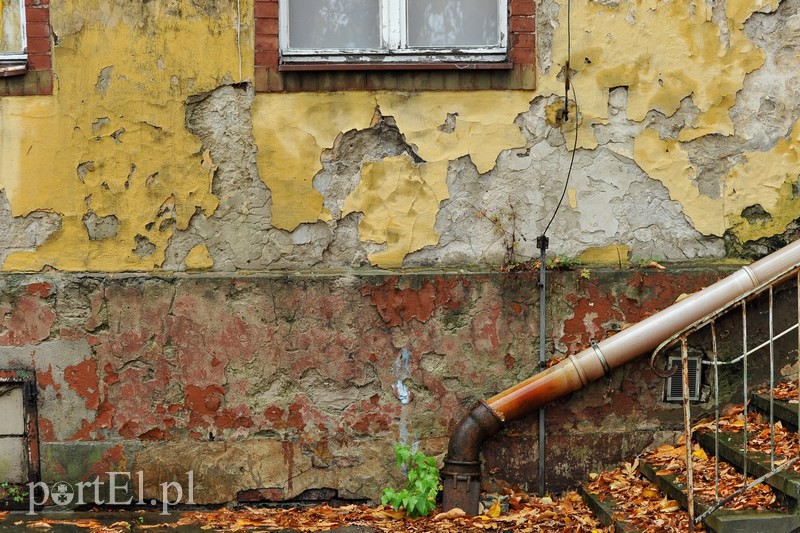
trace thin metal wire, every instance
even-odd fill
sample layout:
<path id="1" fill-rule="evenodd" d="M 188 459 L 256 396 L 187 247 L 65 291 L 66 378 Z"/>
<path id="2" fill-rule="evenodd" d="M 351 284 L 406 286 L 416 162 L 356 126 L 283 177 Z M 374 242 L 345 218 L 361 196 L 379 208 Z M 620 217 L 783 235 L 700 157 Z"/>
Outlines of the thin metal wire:
<path id="1" fill-rule="evenodd" d="M 719 422 L 720 418 L 719 399 L 719 381 L 718 376 L 719 370 L 717 365 L 714 365 L 714 400 L 715 422 L 715 443 L 714 447 L 715 469 L 715 502 L 719 502 Z M 718 357 L 716 324 L 713 320 L 711 324 L 712 338 L 712 351 L 713 359 L 716 363 Z"/>
<path id="2" fill-rule="evenodd" d="M 774 471 L 775 463 L 774 410 L 774 319 L 774 312 L 773 308 L 774 294 L 773 286 L 769 286 L 769 334 L 770 388 L 769 395 L 770 399 L 769 410 L 770 440 L 770 469 Z"/>
<path id="3" fill-rule="evenodd" d="M 570 78 L 571 42 L 571 0 L 567 0 L 567 37 L 568 55 L 566 63 L 565 75 L 567 82 L 567 90 L 565 90 L 565 109 L 568 110 L 569 102 L 569 91 L 571 90 L 575 104 L 575 112 L 574 116 L 575 126 L 574 132 L 575 132 L 573 147 L 562 193 L 550 219 L 542 233 L 542 237 L 545 237 L 549 229 L 562 205 L 568 189 L 574 165 L 578 142 L 580 108 L 578 102 L 574 84 L 569 82 Z"/>
<path id="4" fill-rule="evenodd" d="M 687 339 L 684 337 L 681 342 L 682 371 L 683 385 L 683 402 L 685 433 L 686 458 L 687 478 L 687 508 L 689 523 L 689 532 L 694 531 L 694 498 L 693 475 L 692 436 L 692 430 L 689 393 L 688 349 Z"/>
<path id="5" fill-rule="evenodd" d="M 742 321 L 743 349 L 744 354 L 743 365 L 743 403 L 744 407 L 743 412 L 744 419 L 743 432 L 743 450 L 746 457 L 748 448 L 748 430 L 747 426 L 748 412 L 748 371 L 747 348 L 748 341 L 747 328 L 747 312 L 746 308 L 747 302 L 743 300 L 742 305 Z M 743 482 L 746 487 L 747 481 L 747 461 L 744 461 L 743 470 Z"/>

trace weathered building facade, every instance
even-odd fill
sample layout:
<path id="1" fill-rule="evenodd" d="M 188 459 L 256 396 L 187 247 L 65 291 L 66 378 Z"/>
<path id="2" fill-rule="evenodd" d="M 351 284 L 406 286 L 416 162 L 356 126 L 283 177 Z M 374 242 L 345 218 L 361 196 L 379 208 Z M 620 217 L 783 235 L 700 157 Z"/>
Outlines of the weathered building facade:
<path id="1" fill-rule="evenodd" d="M 276 0 L 4 1 L 3 14 L 25 10 L 27 55 L 21 72 L 6 38 L 0 92 L 0 368 L 36 370 L 41 479 L 75 481 L 111 471 L 142 471 L 152 484 L 194 473 L 196 503 L 251 499 L 284 500 L 315 488 L 334 488 L 343 497 L 374 498 L 391 477 L 393 443 L 403 440 L 440 454 L 454 423 L 475 400 L 493 394 L 538 371 L 538 289 L 531 273 L 496 272 L 503 261 L 526 261 L 538 254 L 535 244 L 565 191 L 563 204 L 549 229 L 552 253 L 581 258 L 591 271 L 558 273 L 549 287 L 548 346 L 553 357 L 582 347 L 712 282 L 729 270 L 719 260 L 751 258 L 796 237 L 800 212 L 800 0 L 761 0 L 676 2 L 572 1 L 571 46 L 567 42 L 567 1 L 498 0 L 507 33 L 501 61 L 460 62 L 461 58 L 366 68 L 285 60 L 286 7 Z M 661 381 L 636 362 L 548 410 L 551 488 L 564 488 L 587 470 L 642 449 L 679 415 L 662 400 Z M 486 465 L 497 483 L 533 483 L 536 421 L 516 424 L 489 445 Z M 674 262 L 666 272 L 639 271 L 638 258 Z M 564 84 L 569 52 L 571 90 L 565 118 Z"/>

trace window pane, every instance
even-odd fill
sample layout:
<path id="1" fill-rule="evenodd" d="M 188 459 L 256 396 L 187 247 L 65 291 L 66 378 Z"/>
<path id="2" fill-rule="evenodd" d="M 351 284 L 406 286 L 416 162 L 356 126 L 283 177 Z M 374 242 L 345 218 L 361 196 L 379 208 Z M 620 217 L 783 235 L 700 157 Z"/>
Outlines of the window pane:
<path id="1" fill-rule="evenodd" d="M 25 47 L 22 36 L 22 23 L 21 2 L 18 0 L 0 0 L 0 54 L 5 53 L 19 53 L 23 51 Z"/>
<path id="2" fill-rule="evenodd" d="M 408 44 L 412 47 L 442 47 L 495 46 L 500 44 L 498 28 L 498 0 L 407 0 Z"/>
<path id="3" fill-rule="evenodd" d="M 380 0 L 288 0 L 289 16 L 289 46 L 293 49 L 376 49 L 381 47 L 380 18 Z"/>

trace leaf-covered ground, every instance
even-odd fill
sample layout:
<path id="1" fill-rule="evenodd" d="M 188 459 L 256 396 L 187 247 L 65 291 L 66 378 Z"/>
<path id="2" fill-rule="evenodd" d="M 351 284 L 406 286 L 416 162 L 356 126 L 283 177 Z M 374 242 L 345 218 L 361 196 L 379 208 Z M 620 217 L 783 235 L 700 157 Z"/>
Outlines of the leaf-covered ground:
<path id="1" fill-rule="evenodd" d="M 28 516 L 0 512 L 0 530 L 80 531 L 101 532 L 160 531 L 325 531 L 345 528 L 349 532 L 546 532 L 550 533 L 611 532 L 600 523 L 575 492 L 542 498 L 508 490 L 508 512 L 501 512 L 498 501 L 478 517 L 468 517 L 458 510 L 412 519 L 402 512 L 381 506 L 350 505 L 339 507 L 323 505 L 290 509 L 248 508 L 174 512 L 167 520 L 152 511 L 136 511 Z M 655 466 L 660 474 L 676 475 L 679 482 L 686 483 L 686 442 L 679 442 L 674 445 L 663 445 L 613 470 L 591 475 L 585 487 L 590 492 L 613 498 L 618 504 L 616 517 L 643 531 L 654 532 L 683 532 L 688 530 L 688 515 L 638 472 L 638 463 L 645 461 Z M 695 497 L 707 504 L 734 492 L 745 484 L 743 476 L 727 463 L 719 463 L 719 482 L 715 484 L 715 460 L 696 444 L 691 447 Z M 742 405 L 727 409 L 720 417 L 720 432 L 741 432 L 748 429 L 748 450 L 769 452 L 771 443 L 769 420 L 752 409 L 745 418 Z M 724 507 L 728 509 L 778 509 L 775 493 L 764 483 L 733 498 Z M 800 453 L 799 436 L 776 421 L 774 428 L 774 441 L 777 464 Z M 774 390 L 774 398 L 797 404 L 797 383 L 780 383 Z M 714 419 L 699 421 L 693 428 L 695 432 L 714 431 Z M 800 472 L 799 462 L 792 466 Z"/>
<path id="2" fill-rule="evenodd" d="M 15 519 L 14 515 L 6 516 L 0 526 L 9 525 L 19 529 L 48 530 L 68 525 L 93 532 L 162 531 L 202 530 L 215 531 L 326 531 L 349 526 L 348 531 L 381 532 L 554 532 L 572 533 L 585 532 L 609 532 L 596 519 L 574 491 L 557 498 L 540 498 L 521 493 L 509 493 L 509 511 L 501 515 L 499 505 L 493 505 L 481 516 L 467 517 L 457 509 L 448 513 L 433 513 L 428 517 L 412 519 L 400 512 L 380 506 L 376 507 L 353 505 L 334 507 L 323 505 L 305 508 L 279 509 L 260 509 L 246 508 L 234 510 L 222 509 L 215 511 L 182 512 L 177 520 L 169 523 L 151 523 L 154 513 L 119 513 L 119 520 L 107 519 L 102 521 L 91 518 L 72 520 L 42 516 L 34 520 Z"/>

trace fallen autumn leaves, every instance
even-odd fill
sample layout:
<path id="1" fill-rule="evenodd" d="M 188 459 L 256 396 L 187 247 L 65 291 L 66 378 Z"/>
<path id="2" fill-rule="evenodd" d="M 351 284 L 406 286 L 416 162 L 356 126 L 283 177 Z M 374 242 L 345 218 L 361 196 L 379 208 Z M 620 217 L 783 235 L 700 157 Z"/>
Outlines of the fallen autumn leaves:
<path id="1" fill-rule="evenodd" d="M 277 509 L 261 509 L 245 508 L 234 510 L 224 509 L 208 512 L 184 512 L 179 520 L 173 523 L 149 525 L 138 523 L 135 519 L 104 525 L 96 520 L 56 520 L 45 517 L 30 523 L 16 522 L 17 527 L 45 530 L 60 524 L 70 524 L 96 533 L 136 531 L 167 531 L 192 526 L 211 531 L 272 531 L 276 530 L 325 531 L 345 526 L 360 527 L 365 531 L 388 532 L 518 532 L 522 533 L 547 532 L 577 533 L 582 532 L 610 532 L 599 523 L 575 491 L 558 498 L 540 498 L 521 493 L 509 493 L 509 512 L 503 515 L 499 514 L 499 506 L 493 506 L 480 516 L 468 517 L 458 510 L 416 519 L 408 518 L 405 513 L 386 508 L 351 505 L 336 508 L 323 505 L 307 508 Z"/>
<path id="2" fill-rule="evenodd" d="M 246 508 L 183 512 L 170 523 L 152 523 L 153 512 L 125 512 L 117 514 L 121 519 L 105 520 L 89 519 L 69 520 L 42 516 L 32 520 L 14 520 L 13 516 L 0 512 L 0 524 L 13 524 L 15 529 L 48 530 L 66 525 L 92 532 L 163 531 L 195 529 L 214 531 L 326 531 L 349 526 L 365 532 L 564 532 L 610 532 L 611 528 L 603 527 L 574 491 L 557 498 L 541 498 L 507 490 L 510 511 L 501 515 L 498 501 L 478 517 L 467 517 L 460 509 L 414 519 L 401 512 L 389 508 L 352 505 L 340 507 L 319 506 L 287 509 L 263 508 Z M 658 468 L 658 473 L 676 476 L 679 481 L 685 483 L 686 444 L 680 441 L 676 446 L 664 445 L 612 471 L 589 475 L 592 481 L 586 485 L 586 491 L 612 498 L 617 502 L 615 517 L 642 531 L 655 532 L 682 532 L 688 530 L 688 515 L 676 502 L 663 496 L 657 487 L 638 473 L 638 461 L 646 461 Z M 743 476 L 727 463 L 719 463 L 719 485 L 715 488 L 714 462 L 698 444 L 692 444 L 695 498 L 708 504 L 735 491 L 745 483 Z M 728 502 L 726 509 L 777 509 L 776 496 L 768 486 L 761 484 Z M 769 426 L 762 415 L 751 411 L 747 416 L 748 449 L 769 452 Z M 774 440 L 777 462 L 800 453 L 797 436 L 776 423 Z M 739 432 L 746 428 L 742 405 L 728 409 L 720 419 L 720 431 Z M 797 403 L 796 385 L 783 383 L 775 388 L 775 398 Z M 694 432 L 714 430 L 714 421 L 702 421 L 694 426 Z M 704 531 L 699 525 L 694 531 Z M 793 465 L 800 471 L 800 463 Z"/>

